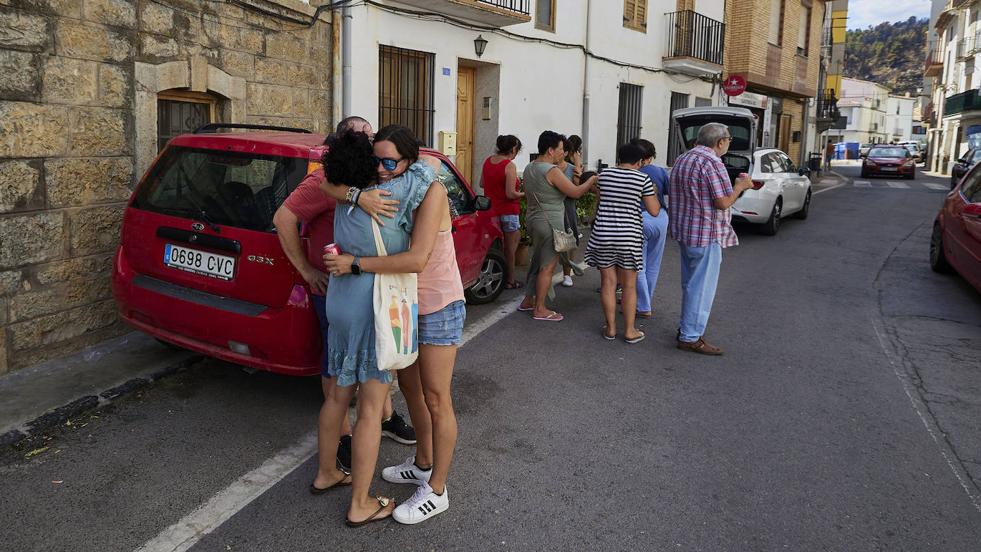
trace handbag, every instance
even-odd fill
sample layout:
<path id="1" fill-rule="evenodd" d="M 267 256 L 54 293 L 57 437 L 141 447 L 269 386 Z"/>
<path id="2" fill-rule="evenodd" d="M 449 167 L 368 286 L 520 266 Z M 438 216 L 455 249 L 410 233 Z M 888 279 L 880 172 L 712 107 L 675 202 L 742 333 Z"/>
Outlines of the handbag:
<path id="1" fill-rule="evenodd" d="M 378 370 L 397 370 L 411 365 L 416 361 L 418 354 L 418 300 L 417 273 L 395 274 L 376 274 L 374 275 L 373 300 L 376 357 Z M 386 256 L 387 254 L 377 222 L 372 221 L 372 228 L 378 256 Z"/>
<path id="2" fill-rule="evenodd" d="M 546 214 L 545 218 L 552 230 L 553 236 L 553 244 L 554 250 L 558 253 L 563 253 L 575 250 L 578 246 L 578 241 L 575 234 L 571 231 L 559 230 L 554 227 Z M 544 210 L 537 195 L 533 194 L 544 214 Z"/>

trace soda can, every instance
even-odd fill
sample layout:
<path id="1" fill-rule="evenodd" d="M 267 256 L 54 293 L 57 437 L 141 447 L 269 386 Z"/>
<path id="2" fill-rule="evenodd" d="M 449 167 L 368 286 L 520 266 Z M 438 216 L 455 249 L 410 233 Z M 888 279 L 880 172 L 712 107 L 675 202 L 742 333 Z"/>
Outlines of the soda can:
<path id="1" fill-rule="evenodd" d="M 323 246 L 323 254 L 326 255 L 330 254 L 331 255 L 340 255 L 340 249 L 335 243 L 331 243 Z"/>

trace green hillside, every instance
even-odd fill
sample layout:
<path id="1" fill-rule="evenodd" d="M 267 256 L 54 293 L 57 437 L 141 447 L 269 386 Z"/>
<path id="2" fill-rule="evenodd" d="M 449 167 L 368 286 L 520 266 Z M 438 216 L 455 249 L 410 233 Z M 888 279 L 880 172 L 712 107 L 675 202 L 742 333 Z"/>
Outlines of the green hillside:
<path id="1" fill-rule="evenodd" d="M 844 72 L 845 76 L 879 83 L 891 88 L 894 95 L 909 92 L 913 95 L 922 85 L 923 69 L 928 20 L 911 17 L 907 20 L 891 23 L 886 22 L 873 27 L 847 31 Z"/>

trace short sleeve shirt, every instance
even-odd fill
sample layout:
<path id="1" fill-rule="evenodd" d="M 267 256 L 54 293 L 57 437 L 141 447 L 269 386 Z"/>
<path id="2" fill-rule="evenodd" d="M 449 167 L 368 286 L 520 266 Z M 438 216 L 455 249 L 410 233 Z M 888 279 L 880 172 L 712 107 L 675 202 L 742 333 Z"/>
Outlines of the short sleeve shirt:
<path id="1" fill-rule="evenodd" d="M 670 174 L 668 194 L 671 202 L 670 232 L 675 240 L 688 247 L 705 247 L 716 242 L 724 248 L 738 245 L 738 239 L 731 225 L 731 209 L 717 210 L 712 201 L 731 195 L 734 191 L 727 170 L 721 159 L 709 147 L 697 146 L 677 158 Z"/>
<path id="2" fill-rule="evenodd" d="M 322 271 L 326 271 L 322 256 L 322 250 L 325 245 L 333 241 L 334 229 L 334 214 L 337 203 L 320 189 L 320 185 L 326 178 L 323 169 L 318 169 L 305 177 L 296 188 L 286 199 L 283 204 L 291 212 L 302 222 L 301 236 L 308 238 L 307 258 L 311 265 Z"/>

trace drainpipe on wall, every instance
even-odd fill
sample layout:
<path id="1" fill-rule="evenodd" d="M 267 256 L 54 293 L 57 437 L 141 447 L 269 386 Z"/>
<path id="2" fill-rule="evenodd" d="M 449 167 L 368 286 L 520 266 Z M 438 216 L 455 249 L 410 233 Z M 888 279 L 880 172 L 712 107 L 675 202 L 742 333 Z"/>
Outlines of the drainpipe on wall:
<path id="1" fill-rule="evenodd" d="M 803 105 L 803 109 L 802 124 L 799 163 L 798 166 L 805 166 L 809 157 L 808 158 L 807 146 L 808 128 L 810 117 L 810 98 L 804 100 Z"/>
<path id="2" fill-rule="evenodd" d="M 590 103 L 589 86 L 589 58 L 588 54 L 584 52 L 584 70 L 582 116 L 582 121 L 581 125 L 582 133 L 582 157 L 584 166 L 588 166 L 589 120 Z M 588 52 L 590 48 L 590 1 L 586 0 L 586 19 L 585 48 Z"/>
<path id="3" fill-rule="evenodd" d="M 329 134 L 332 129 L 342 119 L 342 104 L 343 100 L 342 79 L 341 32 L 341 20 L 337 17 L 337 13 L 332 11 L 331 16 L 331 77 L 332 89 L 331 116 L 330 123 L 327 129 L 324 130 L 324 135 Z"/>
<path id="4" fill-rule="evenodd" d="M 346 5 L 342 7 L 341 42 L 342 74 L 342 118 L 351 116 L 352 80 L 352 24 L 353 18 L 350 6 Z"/>

